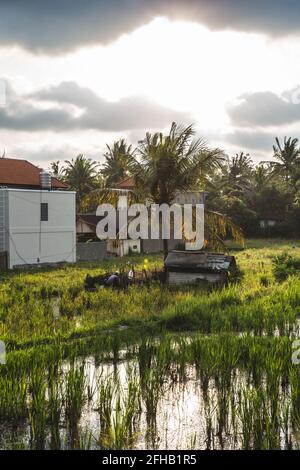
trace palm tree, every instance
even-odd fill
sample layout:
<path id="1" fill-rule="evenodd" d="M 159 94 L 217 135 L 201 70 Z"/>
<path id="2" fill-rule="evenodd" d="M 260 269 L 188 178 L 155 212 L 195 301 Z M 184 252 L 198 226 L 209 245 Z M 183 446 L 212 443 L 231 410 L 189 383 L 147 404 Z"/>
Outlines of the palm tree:
<path id="1" fill-rule="evenodd" d="M 295 190 L 295 186 L 296 182 L 294 179 L 294 175 L 299 171 L 300 167 L 300 150 L 298 146 L 298 139 L 289 137 L 290 138 L 284 137 L 284 143 L 282 148 L 278 138 L 276 136 L 276 145 L 273 146 L 274 158 L 278 161 L 271 161 L 265 162 L 269 165 L 271 172 L 271 178 L 284 176 L 285 183 Z"/>
<path id="2" fill-rule="evenodd" d="M 241 152 L 230 159 L 228 159 L 226 164 L 223 167 L 223 175 L 221 179 L 221 188 L 225 189 L 224 193 L 231 195 L 237 195 L 245 191 L 250 185 L 250 181 L 253 169 L 253 163 L 249 155 L 244 153 L 245 152 Z"/>
<path id="3" fill-rule="evenodd" d="M 130 170 L 134 176 L 138 197 L 144 196 L 149 202 L 157 204 L 173 204 L 177 192 L 203 188 L 208 179 L 208 175 L 212 169 L 220 168 L 224 159 L 223 152 L 219 149 L 209 149 L 203 140 L 194 138 L 195 132 L 192 125 L 185 128 L 173 122 L 168 136 L 158 132 L 154 134 L 147 133 L 145 139 L 141 141 L 136 154 L 130 160 Z M 229 229 L 236 239 L 242 239 L 241 231 L 219 213 L 206 213 L 206 230 L 211 241 L 215 247 L 220 247 L 221 239 Z M 168 254 L 168 241 L 164 239 L 164 256 Z"/>
<path id="4" fill-rule="evenodd" d="M 147 133 L 145 139 L 141 141 L 137 151 L 138 158 L 131 160 L 131 171 L 134 176 L 137 189 L 147 194 L 148 199 L 152 202 L 158 204 L 172 204 L 177 192 L 203 187 L 207 180 L 208 170 L 213 168 L 220 167 L 223 157 L 223 152 L 218 149 L 210 150 L 202 139 L 194 139 L 194 130 L 192 125 L 185 128 L 173 122 L 169 133 L 166 137 L 161 133 L 157 133 L 153 134 Z"/>
<path id="5" fill-rule="evenodd" d="M 65 175 L 64 174 L 64 169 L 61 165 L 60 161 L 50 162 L 50 170 L 53 176 L 61 180 L 63 180 Z"/>
<path id="6" fill-rule="evenodd" d="M 243 194 L 245 202 L 253 209 L 255 208 L 255 203 L 258 195 L 269 187 L 270 173 L 270 169 L 262 163 L 261 163 L 253 169 L 251 177 L 248 183 L 243 190 Z"/>
<path id="7" fill-rule="evenodd" d="M 119 141 L 115 141 L 112 147 L 107 144 L 107 151 L 104 155 L 106 160 L 103 167 L 101 171 L 102 174 L 105 179 L 107 188 L 112 187 L 125 178 L 129 175 L 128 162 L 128 158 L 133 155 L 134 151 L 131 146 L 126 143 L 125 139 L 120 139 Z"/>
<path id="8" fill-rule="evenodd" d="M 65 161 L 66 165 L 64 169 L 64 179 L 67 183 L 71 189 L 76 191 L 76 197 L 77 207 L 80 207 L 80 204 L 85 195 L 92 191 L 97 186 L 98 182 L 98 171 L 97 173 L 98 164 L 94 161 L 85 157 L 81 154 L 75 158 L 70 161 Z"/>
<path id="9" fill-rule="evenodd" d="M 270 172 L 268 168 L 262 164 L 259 164 L 255 169 L 252 175 L 252 183 L 253 191 L 258 192 L 259 192 L 265 188 L 266 184 L 268 181 Z"/>

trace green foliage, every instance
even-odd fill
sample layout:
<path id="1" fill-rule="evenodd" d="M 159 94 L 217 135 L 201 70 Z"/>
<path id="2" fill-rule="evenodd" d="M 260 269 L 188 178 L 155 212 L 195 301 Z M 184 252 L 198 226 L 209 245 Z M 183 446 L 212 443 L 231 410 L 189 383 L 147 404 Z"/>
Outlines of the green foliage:
<path id="1" fill-rule="evenodd" d="M 221 289 L 190 288 L 168 289 L 156 285 L 143 289 L 131 289 L 126 294 L 106 289 L 90 293 L 83 290 L 83 282 L 87 272 L 98 273 L 125 265 L 126 260 L 109 260 L 101 266 L 92 264 L 18 273 L 10 272 L 0 285 L 0 334 L 7 346 L 7 363 L 0 366 L 0 413 L 3 429 L 0 438 L 0 448 L 63 449 L 124 449 L 142 447 L 155 448 L 173 438 L 172 429 L 178 429 L 181 446 L 192 444 L 194 448 L 287 449 L 299 447 L 300 413 L 300 383 L 299 366 L 292 363 L 293 341 L 299 334 L 298 319 L 300 312 L 300 278 L 294 272 L 279 284 L 273 280 L 274 257 L 287 264 L 300 259 L 299 242 L 293 242 L 293 247 L 284 241 L 249 240 L 247 249 L 234 252 L 244 275 L 238 284 L 231 284 Z M 60 317 L 53 317 L 52 300 L 57 300 L 60 295 Z M 162 263 L 162 256 L 148 256 L 151 268 Z M 138 267 L 143 265 L 143 256 L 128 259 Z M 192 413 L 187 432 L 185 412 L 191 405 Z"/>
<path id="2" fill-rule="evenodd" d="M 105 162 L 101 170 L 101 174 L 102 174 L 105 180 L 105 186 L 108 188 L 112 188 L 116 186 L 120 181 L 126 178 L 130 174 L 129 167 L 130 158 L 134 155 L 134 151 L 131 146 L 126 143 L 125 139 L 120 139 L 119 141 L 115 141 L 112 146 L 107 145 L 107 150 L 104 155 L 105 159 Z"/>
<path id="3" fill-rule="evenodd" d="M 245 202 L 236 196 L 223 196 L 218 199 L 219 212 L 225 214 L 239 227 L 246 233 L 249 235 L 257 233 L 258 221 L 258 217 L 255 211 L 249 208 Z"/>
<path id="4" fill-rule="evenodd" d="M 73 159 L 70 161 L 65 161 L 66 165 L 63 170 L 64 180 L 68 185 L 70 189 L 76 191 L 76 197 L 78 208 L 79 208 L 81 202 L 85 195 L 86 195 L 92 190 L 99 186 L 99 175 L 97 171 L 98 164 L 90 159 L 86 158 L 82 154 Z"/>
<path id="5" fill-rule="evenodd" d="M 295 257 L 286 253 L 282 253 L 281 255 L 274 257 L 273 262 L 274 268 L 273 270 L 275 279 L 279 282 L 286 280 L 290 276 L 300 276 L 300 258 Z"/>

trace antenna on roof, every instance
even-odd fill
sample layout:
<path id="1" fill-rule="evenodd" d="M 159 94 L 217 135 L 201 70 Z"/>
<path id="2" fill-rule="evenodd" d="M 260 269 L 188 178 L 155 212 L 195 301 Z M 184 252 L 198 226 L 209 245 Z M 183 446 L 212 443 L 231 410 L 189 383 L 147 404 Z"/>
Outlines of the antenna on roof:
<path id="1" fill-rule="evenodd" d="M 5 158 L 6 150 L 5 152 L 5 148 L 4 151 L 1 157 L 1 158 Z"/>

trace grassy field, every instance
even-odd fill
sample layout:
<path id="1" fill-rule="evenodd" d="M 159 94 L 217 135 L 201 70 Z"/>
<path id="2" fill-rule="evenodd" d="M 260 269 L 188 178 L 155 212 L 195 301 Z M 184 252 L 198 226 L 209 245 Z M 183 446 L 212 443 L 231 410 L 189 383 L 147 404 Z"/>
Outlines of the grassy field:
<path id="1" fill-rule="evenodd" d="M 204 332 L 242 330 L 251 326 L 259 331 L 266 327 L 272 329 L 274 325 L 282 328 L 287 319 L 292 321 L 299 312 L 300 281 L 295 279 L 279 284 L 275 282 L 272 273 L 272 257 L 286 251 L 300 258 L 300 241 L 268 240 L 249 240 L 246 249 L 242 250 L 232 245 L 228 247 L 229 251 L 236 256 L 238 265 L 244 276 L 240 282 L 216 291 L 208 292 L 184 288 L 175 290 L 157 286 L 132 288 L 127 292 L 117 292 L 107 289 L 94 292 L 84 292 L 84 280 L 87 274 L 95 275 L 132 265 L 138 269 L 142 267 L 145 256 L 109 260 L 99 264 L 81 264 L 52 269 L 31 271 L 17 271 L 2 275 L 0 283 L 0 338 L 6 342 L 8 348 L 31 346 L 35 343 L 52 341 L 90 335 L 119 325 L 139 328 L 148 327 L 161 329 L 184 330 L 196 329 Z M 149 268 L 160 267 L 162 263 L 162 255 L 148 255 Z M 53 301 L 58 295 L 60 316 L 53 315 Z"/>
<path id="2" fill-rule="evenodd" d="M 110 260 L 100 264 L 83 264 L 43 270 L 10 272 L 2 275 L 0 286 L 0 338 L 6 345 L 6 364 L 0 365 L 0 448 L 53 449 L 67 448 L 86 449 L 163 448 L 167 444 L 169 448 L 230 449 L 292 449 L 300 447 L 300 366 L 292 362 L 293 342 L 299 335 L 300 297 L 300 276 L 294 275 L 281 282 L 274 279 L 273 258 L 285 252 L 300 259 L 300 241 L 270 240 L 249 240 L 244 250 L 229 244 L 229 252 L 235 255 L 242 274 L 240 279 L 220 289 L 170 288 L 154 285 L 146 287 L 131 287 L 127 293 L 104 289 L 93 292 L 84 292 L 84 279 L 88 273 L 94 275 L 133 265 L 138 269 L 144 264 L 144 256 Z M 147 256 L 150 269 L 162 266 L 162 255 Z"/>

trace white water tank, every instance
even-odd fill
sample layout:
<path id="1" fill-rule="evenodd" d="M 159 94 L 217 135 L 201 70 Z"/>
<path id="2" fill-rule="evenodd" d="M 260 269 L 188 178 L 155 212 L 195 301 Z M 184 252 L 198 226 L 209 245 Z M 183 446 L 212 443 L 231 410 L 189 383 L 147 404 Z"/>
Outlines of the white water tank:
<path id="1" fill-rule="evenodd" d="M 52 184 L 51 178 L 51 174 L 48 172 L 44 170 L 41 170 L 40 175 L 40 184 L 42 189 L 46 189 L 50 190 L 51 188 L 51 182 Z"/>

